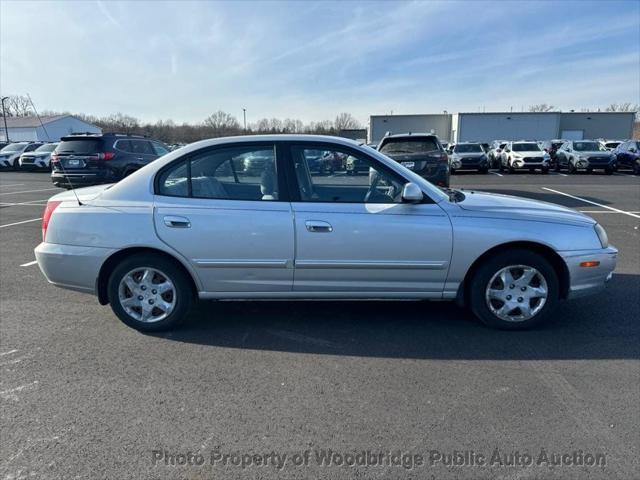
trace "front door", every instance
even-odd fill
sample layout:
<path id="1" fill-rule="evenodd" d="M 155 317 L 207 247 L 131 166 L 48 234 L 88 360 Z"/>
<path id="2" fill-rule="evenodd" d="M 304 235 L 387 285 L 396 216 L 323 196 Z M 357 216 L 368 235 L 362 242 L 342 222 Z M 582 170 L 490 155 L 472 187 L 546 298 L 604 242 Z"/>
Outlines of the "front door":
<path id="1" fill-rule="evenodd" d="M 233 297 L 236 291 L 240 297 L 243 292 L 276 292 L 291 291 L 293 278 L 294 235 L 290 202 L 280 200 L 274 144 L 260 144 L 247 146 L 215 147 L 172 164 L 161 173 L 158 180 L 154 219 L 159 238 L 186 257 L 197 272 L 206 291 L 215 296 L 218 291 L 221 297 Z"/>
<path id="2" fill-rule="evenodd" d="M 299 196 L 292 204 L 295 220 L 296 245 L 294 291 L 317 291 L 320 296 L 401 297 L 409 296 L 434 298 L 441 295 L 446 278 L 452 250 L 452 228 L 448 217 L 438 205 L 428 200 L 419 204 L 402 203 L 401 193 L 406 180 L 374 159 L 358 151 L 343 147 L 304 144 L 290 146 L 290 153 Z M 336 150 L 337 156 L 344 159 L 344 165 L 354 162 L 367 167 L 348 174 L 343 167 L 330 175 L 309 169 L 309 161 L 318 150 Z"/>

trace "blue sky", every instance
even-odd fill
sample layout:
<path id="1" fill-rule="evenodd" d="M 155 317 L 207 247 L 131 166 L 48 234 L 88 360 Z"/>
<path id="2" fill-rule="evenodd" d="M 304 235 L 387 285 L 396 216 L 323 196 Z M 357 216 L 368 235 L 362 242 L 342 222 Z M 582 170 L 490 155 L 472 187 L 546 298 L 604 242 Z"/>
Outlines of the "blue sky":
<path id="1" fill-rule="evenodd" d="M 575 2 L 456 2 L 219 2 L 1 1 L 0 6 L 0 88 L 2 94 L 30 94 L 38 108 L 97 114 L 125 112 L 147 121 L 170 118 L 179 121 L 199 121 L 220 108 L 241 118 L 245 106 L 249 123 L 263 117 L 298 118 L 307 121 L 330 118 L 346 110 L 365 123 L 369 114 L 474 111 L 519 110 L 533 103 L 550 103 L 562 109 L 599 108 L 614 102 L 640 103 L 640 1 Z"/>

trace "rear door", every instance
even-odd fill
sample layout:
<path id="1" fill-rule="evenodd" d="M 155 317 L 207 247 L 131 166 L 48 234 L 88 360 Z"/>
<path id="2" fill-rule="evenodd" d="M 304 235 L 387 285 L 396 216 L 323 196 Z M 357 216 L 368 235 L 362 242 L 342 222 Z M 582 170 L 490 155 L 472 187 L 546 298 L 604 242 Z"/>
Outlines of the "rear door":
<path id="1" fill-rule="evenodd" d="M 268 297 L 270 292 L 286 292 L 292 289 L 293 275 L 294 235 L 291 207 L 285 192 L 281 193 L 281 169 L 276 161 L 275 144 L 261 143 L 210 148 L 188 156 L 165 167 L 157 176 L 154 221 L 160 239 L 183 255 L 197 271 L 205 290 L 213 297 L 243 296 L 248 292 L 263 293 Z M 261 172 L 246 174 L 241 168 L 246 157 L 257 155 L 267 157 Z"/>
<path id="2" fill-rule="evenodd" d="M 150 141 L 142 139 L 131 139 L 131 151 L 137 165 L 141 167 L 151 162 L 157 158 L 157 155 Z"/>
<path id="3" fill-rule="evenodd" d="M 429 201 L 418 204 L 402 203 L 401 192 L 406 180 L 377 161 L 359 151 L 337 145 L 309 144 L 292 144 L 290 148 L 291 164 L 290 175 L 296 185 L 291 194 L 295 225 L 296 249 L 294 291 L 314 291 L 320 296 L 341 297 L 394 296 L 439 297 L 443 290 L 452 250 L 452 228 L 448 217 L 438 205 Z M 335 151 L 343 155 L 352 156 L 368 166 L 365 171 L 347 175 L 345 171 L 330 175 L 308 169 L 314 150 Z"/>

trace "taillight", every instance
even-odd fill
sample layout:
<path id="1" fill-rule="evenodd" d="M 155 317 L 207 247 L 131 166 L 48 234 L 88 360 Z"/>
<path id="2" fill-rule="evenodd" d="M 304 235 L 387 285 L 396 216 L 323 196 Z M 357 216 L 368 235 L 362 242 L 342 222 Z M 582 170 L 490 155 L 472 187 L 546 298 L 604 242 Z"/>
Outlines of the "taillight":
<path id="1" fill-rule="evenodd" d="M 50 161 L 54 163 L 60 162 L 59 161 L 59 156 L 56 154 L 52 154 L 50 158 Z"/>
<path id="2" fill-rule="evenodd" d="M 448 163 L 448 157 L 446 153 L 442 153 L 439 158 L 440 162 L 444 163 Z"/>
<path id="3" fill-rule="evenodd" d="M 109 160 L 113 159 L 115 154 L 112 152 L 105 152 L 103 153 L 99 153 L 98 155 L 98 159 L 101 160 Z"/>
<path id="4" fill-rule="evenodd" d="M 60 201 L 49 201 L 46 206 L 43 214 L 42 221 L 42 237 L 43 243 L 46 239 L 46 233 L 50 219 L 54 211 L 62 202 Z"/>

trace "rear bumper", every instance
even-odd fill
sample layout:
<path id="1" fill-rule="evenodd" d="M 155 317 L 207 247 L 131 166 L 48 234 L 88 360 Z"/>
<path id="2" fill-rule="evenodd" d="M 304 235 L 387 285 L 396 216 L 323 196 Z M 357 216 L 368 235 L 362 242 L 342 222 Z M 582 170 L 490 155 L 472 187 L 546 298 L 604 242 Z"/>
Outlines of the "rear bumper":
<path id="1" fill-rule="evenodd" d="M 109 183 L 113 183 L 117 180 L 111 171 L 107 170 L 102 171 L 88 172 L 67 172 L 66 174 L 59 171 L 53 171 L 51 175 L 52 182 L 55 186 L 67 188 L 72 187 L 88 186 Z"/>
<path id="2" fill-rule="evenodd" d="M 582 251 L 573 251 L 559 252 L 568 267 L 570 282 L 568 296 L 571 299 L 593 294 L 603 290 L 606 284 L 611 278 L 616 265 L 618 251 L 615 247 L 611 246 L 605 249 Z M 591 262 L 593 261 L 600 262 L 597 267 L 580 267 L 581 262 Z"/>
<path id="3" fill-rule="evenodd" d="M 448 187 L 450 182 L 450 175 L 449 166 L 445 164 L 440 164 L 436 168 L 428 167 L 422 170 L 414 170 L 414 172 L 427 180 L 431 183 L 438 186 L 444 186 Z"/>
<path id="4" fill-rule="evenodd" d="M 35 248 L 34 253 L 40 269 L 49 282 L 59 287 L 83 292 L 96 294 L 96 282 L 100 269 L 104 262 L 116 250 L 103 248 L 62 245 L 42 242 Z"/>

